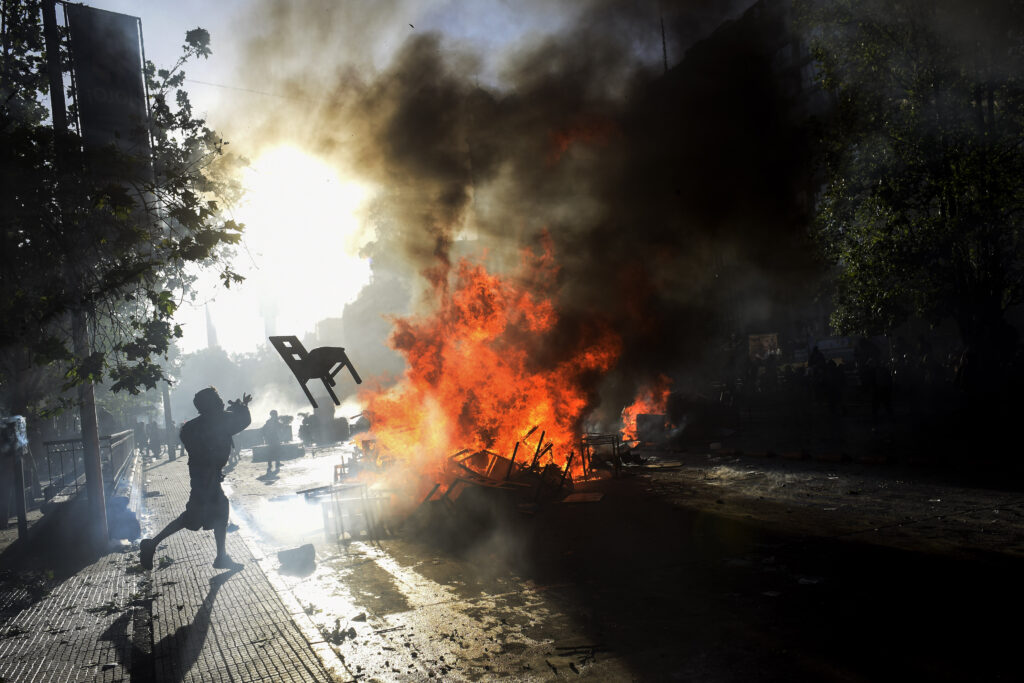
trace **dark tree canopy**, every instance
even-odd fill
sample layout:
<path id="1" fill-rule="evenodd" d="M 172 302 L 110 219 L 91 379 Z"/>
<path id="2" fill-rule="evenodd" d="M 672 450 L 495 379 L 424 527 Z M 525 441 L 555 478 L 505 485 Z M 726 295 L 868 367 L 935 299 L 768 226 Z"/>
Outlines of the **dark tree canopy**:
<path id="1" fill-rule="evenodd" d="M 86 380 L 105 381 L 115 390 L 139 391 L 143 387 L 151 388 L 163 377 L 159 361 L 181 331 L 172 318 L 200 267 L 217 267 L 226 286 L 242 280 L 228 265 L 227 250 L 240 239 L 242 226 L 224 218 L 222 207 L 238 195 L 223 142 L 192 110 L 181 69 L 188 60 L 208 57 L 210 36 L 201 28 L 187 32 L 181 59 L 168 70 L 145 64 L 150 120 L 140 122 L 152 143 L 152 157 L 133 158 L 114 146 L 88 148 L 74 131 L 54 131 L 43 103 L 49 101 L 42 19 L 38 0 L 3 1 L 0 52 L 0 222 L 3 230 L 0 265 L 0 352 L 21 362 L 4 364 L 3 382 L 14 382 L 12 374 L 57 363 L 69 387 Z M 90 318 L 91 356 L 74 357 L 68 321 L 72 310 L 84 311 Z"/>
<path id="2" fill-rule="evenodd" d="M 817 233 L 839 272 L 833 324 L 843 332 L 888 333 L 912 315 L 934 323 L 952 317 L 969 348 L 1002 350 L 1011 336 L 1003 315 L 1008 307 L 1024 301 L 1024 263 L 1020 257 L 1024 225 L 1024 18 L 1020 2 L 963 3 L 950 0 L 912 0 L 895 4 L 878 0 L 804 2 L 803 16 L 826 89 L 834 95 L 836 107 L 821 136 L 826 182 L 817 217 Z"/>

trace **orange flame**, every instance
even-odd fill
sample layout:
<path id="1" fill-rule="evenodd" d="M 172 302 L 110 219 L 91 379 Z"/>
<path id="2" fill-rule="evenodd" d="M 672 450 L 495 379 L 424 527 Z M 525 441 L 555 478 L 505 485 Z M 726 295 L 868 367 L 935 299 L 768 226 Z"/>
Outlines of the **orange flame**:
<path id="1" fill-rule="evenodd" d="M 623 427 L 621 433 L 624 441 L 637 440 L 637 415 L 644 414 L 666 414 L 667 402 L 672 383 L 672 379 L 662 374 L 650 385 L 640 388 L 632 404 L 623 409 L 622 414 Z"/>
<path id="2" fill-rule="evenodd" d="M 379 449 L 403 463 L 408 472 L 428 476 L 430 481 L 444 481 L 448 457 L 462 449 L 489 450 L 510 457 L 514 444 L 536 426 L 545 431 L 545 442 L 552 441 L 551 460 L 563 468 L 573 448 L 578 450 L 582 421 L 592 405 L 593 380 L 613 367 L 621 351 L 621 338 L 605 325 L 589 324 L 575 330 L 574 341 L 552 339 L 559 317 L 551 298 L 558 268 L 553 265 L 550 244 L 546 244 L 544 253 L 538 256 L 525 252 L 518 278 L 496 276 L 465 260 L 459 262 L 450 287 L 437 287 L 438 304 L 433 314 L 396 319 L 390 344 L 406 358 L 407 370 L 397 384 L 389 388 L 363 391 L 360 397 L 371 417 L 373 434 Z M 547 358 L 553 349 L 564 349 L 555 360 L 543 363 L 538 360 L 542 348 Z M 533 456 L 533 444 L 519 449 L 518 463 Z"/>

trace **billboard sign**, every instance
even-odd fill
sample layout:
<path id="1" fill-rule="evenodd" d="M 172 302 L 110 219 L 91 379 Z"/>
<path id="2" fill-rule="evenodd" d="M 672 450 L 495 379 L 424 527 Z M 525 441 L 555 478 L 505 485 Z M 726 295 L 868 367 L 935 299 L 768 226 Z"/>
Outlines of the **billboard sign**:
<path id="1" fill-rule="evenodd" d="M 103 146 L 113 144 L 124 153 L 142 157 L 149 157 L 149 142 L 146 127 L 147 111 L 142 62 L 140 20 L 135 17 L 74 4 L 66 4 L 70 37 L 76 99 L 83 140 L 89 146 Z"/>

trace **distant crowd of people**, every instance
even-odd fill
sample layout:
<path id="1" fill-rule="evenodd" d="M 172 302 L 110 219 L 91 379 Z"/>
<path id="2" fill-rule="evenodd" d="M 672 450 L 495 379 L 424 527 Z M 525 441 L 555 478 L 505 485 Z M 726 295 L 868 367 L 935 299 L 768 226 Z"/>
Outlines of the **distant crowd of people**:
<path id="1" fill-rule="evenodd" d="M 344 441 L 353 433 L 369 429 L 369 422 L 366 416 L 359 415 L 350 422 L 343 418 L 334 418 L 332 411 L 323 410 L 312 414 L 301 413 L 297 436 L 304 446 L 323 445 Z M 161 422 L 137 420 L 133 428 L 138 454 L 157 459 L 167 456 L 170 460 L 186 453 L 179 436 L 180 424 L 172 421 L 170 429 L 165 428 Z M 271 410 L 268 418 L 260 428 L 257 442 L 271 447 L 271 452 L 277 455 L 280 445 L 293 440 L 293 416 L 279 414 L 277 410 Z M 276 458 L 268 464 L 268 470 L 273 466 L 280 467 L 280 461 Z M 239 448 L 236 444 L 231 453 L 232 459 L 237 458 Z"/>
<path id="2" fill-rule="evenodd" d="M 184 447 L 180 444 L 179 433 L 179 425 L 172 421 L 170 429 L 161 426 L 155 422 L 144 423 L 140 420 L 136 422 L 133 428 L 136 448 L 139 454 L 157 459 L 166 454 L 171 459 L 175 459 L 179 454 L 184 455 Z"/>
<path id="3" fill-rule="evenodd" d="M 915 345 L 897 338 L 885 354 L 872 339 L 863 336 L 854 344 L 852 362 L 827 356 L 816 344 L 809 350 L 806 362 L 783 362 L 777 351 L 760 358 L 746 358 L 726 372 L 719 401 L 731 404 L 759 395 L 797 401 L 808 401 L 824 406 L 832 416 L 845 414 L 849 400 L 855 396 L 871 404 L 871 417 L 892 416 L 894 400 L 899 400 L 915 409 L 927 410 L 937 407 L 938 403 L 971 392 L 976 381 L 978 357 L 971 349 L 962 349 L 942 354 L 936 353 L 925 335 L 920 335 Z"/>

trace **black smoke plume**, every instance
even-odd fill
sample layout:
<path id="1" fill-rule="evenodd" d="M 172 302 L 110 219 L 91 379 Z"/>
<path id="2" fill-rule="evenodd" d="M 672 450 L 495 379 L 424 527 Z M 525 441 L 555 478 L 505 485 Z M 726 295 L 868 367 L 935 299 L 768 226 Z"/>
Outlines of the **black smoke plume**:
<path id="1" fill-rule="evenodd" d="M 810 186 L 802 128 L 771 61 L 788 31 L 782 20 L 740 15 L 750 2 L 593 2 L 575 10 L 557 32 L 530 34 L 495 55 L 452 40 L 442 31 L 423 32 L 406 26 L 404 3 L 375 3 L 361 10 L 327 0 L 298 3 L 268 2 L 248 47 L 260 87 L 291 95 L 289 103 L 246 118 L 253 140 L 295 143 L 372 182 L 379 190 L 366 217 L 375 234 L 366 250 L 378 273 L 401 274 L 420 301 L 443 291 L 453 259 L 471 253 L 498 270 L 516 264 L 519 249 L 536 247 L 541 235 L 550 235 L 560 269 L 561 332 L 571 336 L 579 320 L 596 319 L 613 326 L 623 336 L 624 350 L 617 374 L 604 385 L 611 414 L 629 401 L 637 385 L 659 373 L 679 371 L 704 359 L 716 340 L 772 315 L 772 305 L 813 283 L 818 268 L 804 234 L 804 206 L 799 201 Z M 566 344 L 538 349 L 538 362 L 555 359 Z M 398 47 L 389 53 L 372 40 L 384 34 Z M 541 11 L 549 3 L 526 3 L 522 11 Z M 669 68 L 663 64 L 662 23 Z M 371 284 L 363 298 L 380 294 Z"/>

